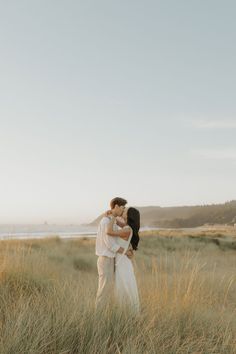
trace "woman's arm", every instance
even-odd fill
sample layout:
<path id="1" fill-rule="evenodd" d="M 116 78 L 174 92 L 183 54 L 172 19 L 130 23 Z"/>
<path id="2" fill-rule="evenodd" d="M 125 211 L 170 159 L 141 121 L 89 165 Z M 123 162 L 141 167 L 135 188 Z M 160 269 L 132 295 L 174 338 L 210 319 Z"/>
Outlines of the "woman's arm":
<path id="1" fill-rule="evenodd" d="M 109 236 L 116 237 L 121 237 L 123 239 L 128 240 L 129 236 L 130 236 L 131 230 L 129 229 L 123 229 L 116 231 L 113 230 L 113 226 L 115 222 L 115 218 L 113 217 L 109 223 L 107 227 L 107 233 Z"/>

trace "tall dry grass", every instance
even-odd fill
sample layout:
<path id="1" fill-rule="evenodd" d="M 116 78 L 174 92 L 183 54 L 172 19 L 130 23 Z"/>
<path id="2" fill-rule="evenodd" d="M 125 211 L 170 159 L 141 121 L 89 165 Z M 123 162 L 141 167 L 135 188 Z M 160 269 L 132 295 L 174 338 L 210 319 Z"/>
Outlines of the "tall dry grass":
<path id="1" fill-rule="evenodd" d="M 147 236 L 141 240 L 139 250 L 135 255 L 134 266 L 140 293 L 141 305 L 141 316 L 135 317 L 124 311 L 118 311 L 116 307 L 108 309 L 101 314 L 94 313 L 94 303 L 97 287 L 96 257 L 94 253 L 94 240 L 79 240 L 63 241 L 58 238 L 30 241 L 1 241 L 0 249 L 0 352 L 12 354 L 21 353 L 59 354 L 72 353 L 113 353 L 133 354 L 146 353 L 223 353 L 227 354 L 236 353 L 236 254 L 234 250 L 223 251 L 217 245 L 204 243 L 196 239 L 176 238 L 168 239 L 155 236 Z"/>

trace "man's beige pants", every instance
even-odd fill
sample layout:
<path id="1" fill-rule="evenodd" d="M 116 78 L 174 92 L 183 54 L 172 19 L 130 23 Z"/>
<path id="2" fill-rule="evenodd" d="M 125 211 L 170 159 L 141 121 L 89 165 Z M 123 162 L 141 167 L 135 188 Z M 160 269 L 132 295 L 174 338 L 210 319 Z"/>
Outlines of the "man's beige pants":
<path id="1" fill-rule="evenodd" d="M 114 292 L 114 282 L 115 258 L 108 257 L 104 256 L 99 256 L 97 262 L 97 266 L 99 278 L 98 285 L 98 289 L 96 297 L 95 306 L 96 310 L 98 310 L 102 309 L 110 303 L 111 303 L 113 298 Z"/>

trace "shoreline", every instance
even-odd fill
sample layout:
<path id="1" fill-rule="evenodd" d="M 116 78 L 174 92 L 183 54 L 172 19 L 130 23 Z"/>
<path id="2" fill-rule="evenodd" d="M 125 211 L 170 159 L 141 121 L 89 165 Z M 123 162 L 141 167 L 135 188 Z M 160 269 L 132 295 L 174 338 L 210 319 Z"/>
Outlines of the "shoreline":
<path id="1" fill-rule="evenodd" d="M 64 240 L 71 239 L 78 239 L 86 237 L 89 238 L 94 238 L 96 237 L 96 233 L 88 232 L 88 233 L 62 234 L 58 234 L 54 233 L 50 234 L 34 235 L 28 235 L 24 234 L 19 236 L 15 235 L 8 235 L 0 236 L 0 241 L 11 240 L 38 240 L 54 238 L 59 238 Z"/>

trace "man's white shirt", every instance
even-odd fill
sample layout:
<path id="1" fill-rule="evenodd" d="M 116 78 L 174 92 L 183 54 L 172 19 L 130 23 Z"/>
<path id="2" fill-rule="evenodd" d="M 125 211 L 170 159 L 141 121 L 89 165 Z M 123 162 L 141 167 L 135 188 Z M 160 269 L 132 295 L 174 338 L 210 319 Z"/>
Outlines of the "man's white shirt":
<path id="1" fill-rule="evenodd" d="M 108 225 L 110 222 L 110 218 L 108 217 L 103 217 L 99 225 L 96 240 L 96 255 L 99 256 L 105 256 L 113 258 L 115 257 L 116 253 L 120 247 L 117 241 L 118 237 L 109 236 L 107 233 L 107 229 Z M 116 229 L 117 231 L 118 227 L 115 223 L 114 226 L 114 230 Z"/>

